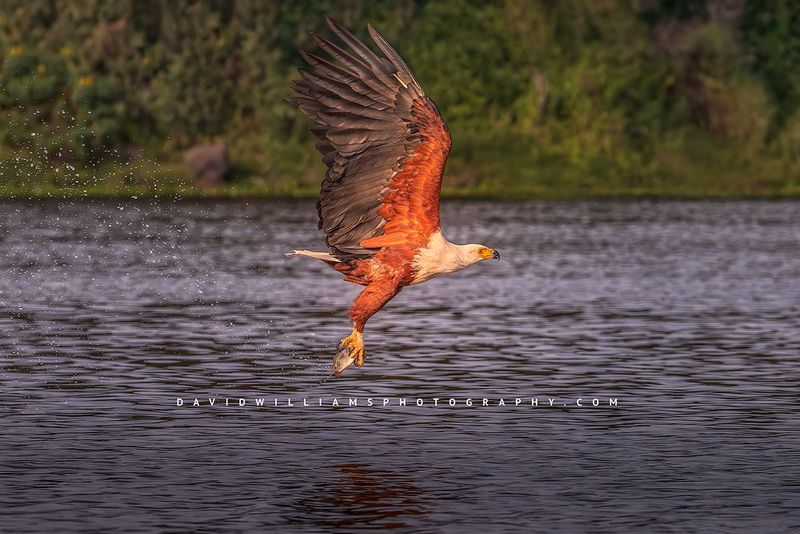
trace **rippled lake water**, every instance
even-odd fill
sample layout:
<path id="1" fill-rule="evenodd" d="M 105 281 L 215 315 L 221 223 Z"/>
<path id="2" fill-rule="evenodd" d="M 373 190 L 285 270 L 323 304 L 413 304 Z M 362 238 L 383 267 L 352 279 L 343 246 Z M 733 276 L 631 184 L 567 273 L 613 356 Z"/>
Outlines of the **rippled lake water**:
<path id="1" fill-rule="evenodd" d="M 367 324 L 367 366 L 348 369 L 339 381 L 328 377 L 336 342 L 350 331 L 345 312 L 358 290 L 320 263 L 282 255 L 293 248 L 321 249 L 312 202 L 65 201 L 0 203 L 0 455 L 0 531 L 51 531 L 319 531 L 393 528 L 418 532 L 796 531 L 800 526 L 800 220 L 800 202 L 447 202 L 443 207 L 444 234 L 455 242 L 481 242 L 499 250 L 503 258 L 405 290 Z"/>

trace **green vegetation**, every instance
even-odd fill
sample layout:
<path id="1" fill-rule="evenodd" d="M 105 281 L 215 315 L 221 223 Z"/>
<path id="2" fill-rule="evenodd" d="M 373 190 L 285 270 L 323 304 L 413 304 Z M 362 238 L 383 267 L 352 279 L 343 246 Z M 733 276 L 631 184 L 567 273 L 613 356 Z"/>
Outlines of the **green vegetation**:
<path id="1" fill-rule="evenodd" d="M 258 0 L 3 0 L 0 13 L 0 196 L 119 195 L 315 195 L 322 172 L 304 116 L 282 100 L 301 63 L 296 48 L 311 47 L 308 31 L 325 33 L 323 15 L 329 13 L 364 39 L 366 21 L 382 32 L 406 59 L 451 126 L 454 143 L 444 185 L 447 195 L 566 197 L 624 195 L 708 196 L 800 196 L 800 3 L 792 0 L 583 0 L 429 1 L 265 2 Z M 183 151 L 195 143 L 224 140 L 235 168 L 226 187 L 202 191 L 192 186 L 181 163 Z"/>

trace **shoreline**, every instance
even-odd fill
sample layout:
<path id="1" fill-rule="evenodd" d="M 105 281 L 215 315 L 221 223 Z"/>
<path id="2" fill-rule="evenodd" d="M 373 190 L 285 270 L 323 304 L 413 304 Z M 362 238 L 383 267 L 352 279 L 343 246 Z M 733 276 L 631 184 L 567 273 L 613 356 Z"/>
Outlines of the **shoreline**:
<path id="1" fill-rule="evenodd" d="M 13 189 L 0 187 L 0 201 L 77 200 L 125 200 L 132 201 L 150 199 L 195 200 L 314 200 L 319 197 L 316 189 L 304 188 L 289 191 L 230 186 L 222 188 L 204 189 L 190 187 L 157 189 L 149 188 L 131 188 L 126 190 L 62 188 Z M 800 190 L 781 190 L 728 192 L 669 189 L 610 189 L 606 191 L 535 190 L 510 190 L 488 191 L 476 189 L 458 189 L 444 188 L 441 194 L 442 200 L 529 201 L 533 200 L 568 201 L 593 200 L 696 200 L 800 200 Z"/>

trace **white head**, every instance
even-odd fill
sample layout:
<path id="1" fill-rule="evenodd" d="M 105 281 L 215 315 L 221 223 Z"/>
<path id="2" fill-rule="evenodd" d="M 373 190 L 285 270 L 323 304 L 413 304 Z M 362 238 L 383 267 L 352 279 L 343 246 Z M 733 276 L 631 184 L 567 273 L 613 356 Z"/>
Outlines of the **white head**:
<path id="1" fill-rule="evenodd" d="M 456 245 L 446 240 L 440 232 L 436 232 L 430 238 L 428 246 L 420 249 L 414 259 L 414 266 L 417 272 L 413 282 L 414 284 L 423 282 L 433 277 L 454 272 L 484 260 L 499 259 L 499 254 L 491 248 L 477 244 Z"/>
<path id="2" fill-rule="evenodd" d="M 457 245 L 458 250 L 459 262 L 464 267 L 486 260 L 499 259 L 499 253 L 495 250 L 480 244 L 468 244 L 464 245 Z"/>

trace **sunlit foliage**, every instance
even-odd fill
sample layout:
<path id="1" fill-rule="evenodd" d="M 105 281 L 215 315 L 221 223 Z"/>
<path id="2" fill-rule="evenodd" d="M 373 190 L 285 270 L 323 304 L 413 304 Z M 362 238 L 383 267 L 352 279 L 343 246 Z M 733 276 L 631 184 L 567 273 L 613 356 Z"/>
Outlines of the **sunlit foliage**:
<path id="1" fill-rule="evenodd" d="M 157 189 L 157 176 L 146 173 L 178 163 L 183 149 L 202 141 L 226 141 L 235 164 L 234 185 L 270 192 L 312 192 L 321 175 L 303 117 L 282 100 L 301 62 L 296 48 L 311 46 L 308 31 L 325 32 L 323 15 L 329 13 L 364 38 L 366 21 L 385 34 L 406 58 L 429 95 L 434 98 L 453 131 L 454 145 L 446 187 L 488 194 L 584 194 L 645 193 L 742 194 L 799 191 L 800 144 L 800 4 L 787 0 L 583 0 L 427 1 L 267 2 L 256 0 L 4 0 L 0 6 L 0 180 L 21 187 L 44 180 L 55 186 L 103 186 L 113 191 L 144 182 Z M 124 175 L 107 170 L 117 167 L 138 168 Z M 64 169 L 75 169 L 76 179 L 65 179 Z"/>

